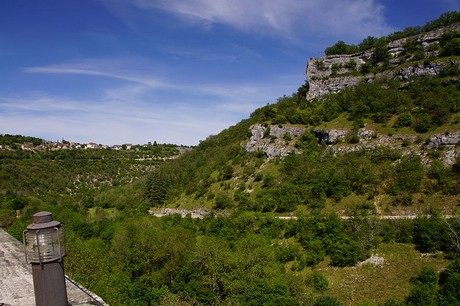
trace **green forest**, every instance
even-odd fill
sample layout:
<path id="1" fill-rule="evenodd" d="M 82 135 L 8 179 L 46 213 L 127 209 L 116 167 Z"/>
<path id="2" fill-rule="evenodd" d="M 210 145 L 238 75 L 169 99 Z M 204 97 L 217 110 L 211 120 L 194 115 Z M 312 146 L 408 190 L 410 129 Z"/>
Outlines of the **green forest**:
<path id="1" fill-rule="evenodd" d="M 200 142 L 198 146 L 184 150 L 174 145 L 156 143 L 119 150 L 103 149 L 21 150 L 21 145 L 40 146 L 46 141 L 37 138 L 17 135 L 0 135 L 0 145 L 7 145 L 9 150 L 0 150 L 0 225 L 20 241 L 23 231 L 37 211 L 49 211 L 66 226 L 68 253 L 65 262 L 66 273 L 111 305 L 430 305 L 460 305 L 460 156 L 455 154 L 459 146 L 429 145 L 433 134 L 448 137 L 460 132 L 460 62 L 459 33 L 448 32 L 443 38 L 436 57 L 426 57 L 422 46 L 415 46 L 404 64 L 440 61 L 446 63 L 439 75 L 415 77 L 409 80 L 381 78 L 311 100 L 305 98 L 310 86 L 307 81 L 294 93 L 256 110 L 246 119 Z M 298 137 L 285 133 L 283 140 L 295 149 L 288 156 L 269 158 L 264 151 L 248 152 L 244 147 L 251 137 L 251 126 L 261 124 L 265 129 L 264 138 L 271 142 L 270 127 L 303 127 L 306 131 Z M 407 29 L 376 41 L 369 49 L 378 50 L 383 42 L 420 33 L 457 22 L 460 15 L 454 12 L 446 14 L 422 27 Z M 164 208 L 192 209 L 205 208 L 211 212 L 201 219 L 177 214 L 155 217 L 148 213 Z M 339 129 L 349 131 L 341 142 L 330 144 L 318 139 L 318 130 Z M 358 148 L 362 128 L 374 131 L 370 141 L 378 141 L 380 136 L 391 140 L 369 147 Z M 326 50 L 325 54 L 346 54 L 362 49 L 339 42 Z M 383 54 L 369 69 L 383 72 L 388 54 Z"/>

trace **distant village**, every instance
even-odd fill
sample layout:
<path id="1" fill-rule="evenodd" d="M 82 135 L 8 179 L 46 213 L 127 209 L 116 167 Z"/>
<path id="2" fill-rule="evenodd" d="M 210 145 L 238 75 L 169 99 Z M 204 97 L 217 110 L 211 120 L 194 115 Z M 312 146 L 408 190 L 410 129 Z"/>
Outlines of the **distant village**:
<path id="1" fill-rule="evenodd" d="M 111 146 L 107 145 L 97 144 L 92 142 L 85 144 L 78 143 L 74 142 L 62 141 L 64 142 L 56 141 L 45 141 L 41 144 L 37 145 L 30 144 L 6 145 L 0 145 L 0 150 L 15 150 L 20 149 L 24 151 L 30 151 L 53 150 L 81 149 L 101 149 L 124 150 L 130 150 L 133 148 L 133 144 L 113 145 Z M 142 145 L 138 145 L 135 147 L 142 146 Z M 148 145 L 143 145 L 144 147 Z"/>
<path id="2" fill-rule="evenodd" d="M 141 145 L 126 144 L 116 145 L 108 145 L 98 144 L 93 142 L 85 143 L 79 143 L 62 139 L 61 141 L 48 141 L 36 138 L 34 138 L 34 141 L 24 141 L 6 142 L 9 144 L 1 143 L 0 141 L 0 150 L 12 151 L 12 150 L 35 151 L 47 151 L 61 150 L 84 149 L 97 149 L 120 150 L 140 150 L 159 145 L 155 142 Z M 175 147 L 181 151 L 181 149 L 187 150 L 190 147 L 170 144 L 166 146 L 171 146 Z"/>

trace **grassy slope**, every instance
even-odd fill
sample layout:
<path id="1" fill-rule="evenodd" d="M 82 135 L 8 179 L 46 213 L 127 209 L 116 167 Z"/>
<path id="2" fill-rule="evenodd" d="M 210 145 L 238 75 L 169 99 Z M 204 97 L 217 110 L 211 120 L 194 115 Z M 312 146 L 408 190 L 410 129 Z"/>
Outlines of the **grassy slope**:
<path id="1" fill-rule="evenodd" d="M 329 281 L 329 291 L 328 293 L 336 297 L 345 305 L 376 305 L 384 302 L 390 299 L 397 301 L 402 301 L 409 294 L 411 283 L 411 278 L 415 277 L 422 267 L 432 267 L 438 271 L 442 270 L 448 265 L 449 261 L 444 259 L 442 255 L 432 255 L 422 254 L 415 250 L 412 245 L 391 243 L 383 243 L 373 252 L 384 258 L 384 262 L 382 266 L 377 266 L 370 264 L 366 264 L 360 267 L 335 268 L 324 263 L 317 268 L 326 275 Z"/>

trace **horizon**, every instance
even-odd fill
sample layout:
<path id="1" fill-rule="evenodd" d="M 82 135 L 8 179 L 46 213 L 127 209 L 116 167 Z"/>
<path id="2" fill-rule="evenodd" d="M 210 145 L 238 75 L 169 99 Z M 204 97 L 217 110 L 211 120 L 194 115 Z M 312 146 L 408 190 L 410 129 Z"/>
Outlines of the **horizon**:
<path id="1" fill-rule="evenodd" d="M 123 0 L 40 1 L 17 0 L 0 4 L 0 62 L 4 70 L 0 87 L 0 133 L 35 137 L 50 141 L 58 139 L 81 143 L 95 143 L 108 145 L 157 143 L 193 146 L 248 117 L 256 109 L 275 102 L 280 97 L 294 93 L 306 81 L 305 70 L 308 59 L 324 55 L 324 49 L 342 40 L 349 44 L 357 44 L 368 36 L 381 37 L 411 26 L 422 26 L 446 12 L 460 10 L 460 2 L 455 0 L 428 1 L 366 0 L 327 1 L 281 0 L 276 1 L 256 0 L 249 3 L 239 0 L 231 1 L 195 0 L 191 1 Z"/>

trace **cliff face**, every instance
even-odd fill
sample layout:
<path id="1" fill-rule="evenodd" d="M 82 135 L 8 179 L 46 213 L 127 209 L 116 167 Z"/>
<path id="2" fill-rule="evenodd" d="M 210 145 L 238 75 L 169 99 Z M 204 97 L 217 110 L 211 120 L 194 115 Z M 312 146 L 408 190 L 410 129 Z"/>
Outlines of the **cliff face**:
<path id="1" fill-rule="evenodd" d="M 419 76 L 427 74 L 432 75 L 440 74 L 444 66 L 450 63 L 447 61 L 416 61 L 415 55 L 409 56 L 405 54 L 406 47 L 410 41 L 422 47 L 421 49 L 425 58 L 431 58 L 436 57 L 439 53 L 438 45 L 441 37 L 447 30 L 460 30 L 460 23 L 456 23 L 447 27 L 390 42 L 387 46 L 390 58 L 388 65 L 384 71 L 377 73 L 371 73 L 365 74 L 361 73 L 363 66 L 372 62 L 373 54 L 373 50 L 349 55 L 335 55 L 309 59 L 307 66 L 306 73 L 309 86 L 309 91 L 307 94 L 307 99 L 313 99 L 329 93 L 335 93 L 344 88 L 356 86 L 360 81 L 364 80 L 371 81 L 375 78 L 385 77 L 390 79 L 395 78 L 406 80 L 414 76 Z"/>
<path id="2" fill-rule="evenodd" d="M 311 59 L 307 66 L 307 78 L 309 85 L 308 99 L 313 99 L 329 93 L 335 93 L 347 87 L 354 87 L 363 80 L 370 82 L 377 78 L 392 79 L 397 78 L 404 81 L 409 80 L 413 77 L 425 75 L 440 75 L 446 65 L 456 64 L 460 65 L 458 57 L 438 57 L 441 51 L 440 42 L 442 35 L 449 30 L 460 31 L 460 22 L 444 28 L 389 42 L 387 46 L 389 58 L 388 63 L 383 67 L 383 63 L 375 63 L 373 50 L 349 55 L 337 55 L 327 56 Z M 343 129 L 313 130 L 319 143 L 327 144 L 332 153 L 348 152 L 359 150 L 371 150 L 378 146 L 385 145 L 407 153 L 412 150 L 419 152 L 422 157 L 427 154 L 425 149 L 442 148 L 441 159 L 447 164 L 452 164 L 460 153 L 460 132 L 456 131 L 423 136 L 424 140 L 421 140 L 421 136 L 383 135 L 365 127 L 360 129 L 357 134 L 357 143 L 351 144 L 347 139 L 352 131 Z M 249 141 L 241 144 L 247 152 L 263 152 L 268 158 L 285 157 L 291 153 L 301 153 L 295 145 L 303 133 L 308 132 L 306 127 L 282 125 L 256 124 L 251 127 L 251 137 Z M 372 65 L 371 69 L 379 73 L 364 73 L 363 65 Z M 417 52 L 405 50 L 412 45 L 417 47 Z M 451 79 L 460 83 L 460 78 L 456 77 Z"/>
<path id="3" fill-rule="evenodd" d="M 295 147 L 295 143 L 300 135 L 301 135 L 308 129 L 300 127 L 269 125 L 256 124 L 252 126 L 250 131 L 252 135 L 250 139 L 245 145 L 245 150 L 248 152 L 252 152 L 263 151 L 268 158 L 278 157 L 284 157 L 293 152 L 299 151 Z"/>
<path id="4" fill-rule="evenodd" d="M 427 158 L 427 149 L 439 148 L 441 153 L 440 159 L 447 165 L 452 165 L 459 154 L 460 132 L 445 133 L 441 134 L 425 135 L 422 142 L 417 136 L 385 135 L 379 134 L 372 130 L 365 128 L 360 128 L 357 135 L 359 139 L 358 143 L 354 144 L 349 144 L 344 141 L 350 131 L 338 129 L 322 130 L 314 130 L 315 135 L 319 143 L 324 143 L 328 145 L 331 152 L 335 154 L 363 150 L 372 150 L 379 146 L 384 145 L 391 148 L 402 150 L 404 154 L 408 154 L 412 152 L 419 152 L 422 158 Z M 256 124 L 251 127 L 251 136 L 250 140 L 242 145 L 247 152 L 255 152 L 260 151 L 264 153 L 269 159 L 277 157 L 283 158 L 292 153 L 300 153 L 295 144 L 303 133 L 308 132 L 308 128 L 290 126 L 268 125 Z M 409 142 L 412 146 L 406 146 Z"/>

